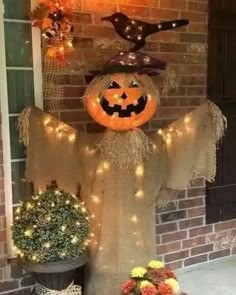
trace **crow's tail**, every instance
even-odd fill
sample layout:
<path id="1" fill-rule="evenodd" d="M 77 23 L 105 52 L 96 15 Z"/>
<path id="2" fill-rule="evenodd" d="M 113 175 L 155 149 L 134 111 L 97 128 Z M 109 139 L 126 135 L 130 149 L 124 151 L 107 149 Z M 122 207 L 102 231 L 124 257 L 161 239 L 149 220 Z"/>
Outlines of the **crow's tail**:
<path id="1" fill-rule="evenodd" d="M 161 31 L 171 30 L 180 27 L 185 26 L 189 24 L 189 20 L 183 19 L 177 19 L 179 20 L 175 20 L 163 22 L 156 24 L 153 25 L 153 33 Z"/>

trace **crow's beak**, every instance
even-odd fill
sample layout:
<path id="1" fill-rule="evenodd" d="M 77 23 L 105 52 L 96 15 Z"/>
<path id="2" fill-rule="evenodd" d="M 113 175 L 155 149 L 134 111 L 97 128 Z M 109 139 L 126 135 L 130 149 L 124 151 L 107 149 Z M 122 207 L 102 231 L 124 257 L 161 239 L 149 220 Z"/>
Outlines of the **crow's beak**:
<path id="1" fill-rule="evenodd" d="M 104 17 L 100 20 L 105 21 L 111 21 L 111 19 L 108 15 L 107 17 Z"/>

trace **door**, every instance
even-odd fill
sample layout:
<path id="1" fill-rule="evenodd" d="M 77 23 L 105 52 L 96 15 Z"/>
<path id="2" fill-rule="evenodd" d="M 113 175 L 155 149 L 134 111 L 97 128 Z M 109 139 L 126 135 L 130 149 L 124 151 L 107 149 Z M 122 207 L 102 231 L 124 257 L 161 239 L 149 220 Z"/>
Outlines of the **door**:
<path id="1" fill-rule="evenodd" d="M 207 223 L 211 223 L 236 218 L 236 0 L 211 0 L 209 8 L 209 55 L 208 62 L 208 97 L 212 100 L 221 108 L 228 120 L 228 127 L 226 135 L 223 140 L 218 151 L 217 173 L 216 180 L 213 184 L 207 184 Z"/>

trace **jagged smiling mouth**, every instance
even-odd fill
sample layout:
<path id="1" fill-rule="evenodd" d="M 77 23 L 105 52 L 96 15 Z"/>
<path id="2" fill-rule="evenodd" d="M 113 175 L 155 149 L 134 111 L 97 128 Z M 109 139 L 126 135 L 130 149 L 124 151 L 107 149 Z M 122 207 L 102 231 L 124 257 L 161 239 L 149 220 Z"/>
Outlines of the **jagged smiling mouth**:
<path id="1" fill-rule="evenodd" d="M 137 104 L 136 105 L 132 104 L 127 105 L 125 109 L 124 108 L 123 110 L 121 105 L 114 104 L 116 105 L 110 107 L 109 102 L 104 96 L 100 101 L 100 105 L 107 115 L 111 116 L 117 113 L 119 118 L 127 118 L 132 116 L 134 112 L 137 115 L 144 111 L 145 108 L 148 100 L 147 97 L 148 96 L 142 96 L 137 100 Z"/>

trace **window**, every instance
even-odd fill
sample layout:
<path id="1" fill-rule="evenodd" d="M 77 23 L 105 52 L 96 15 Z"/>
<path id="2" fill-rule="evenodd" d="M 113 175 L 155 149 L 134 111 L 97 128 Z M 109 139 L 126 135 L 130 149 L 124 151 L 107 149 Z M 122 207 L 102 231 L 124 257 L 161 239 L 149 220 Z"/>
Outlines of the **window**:
<path id="1" fill-rule="evenodd" d="M 14 255 L 12 247 L 10 227 L 13 219 L 13 214 L 14 208 L 18 205 L 20 200 L 23 200 L 32 194 L 32 185 L 24 181 L 25 155 L 25 151 L 18 141 L 18 134 L 16 128 L 16 124 L 19 113 L 27 106 L 35 105 L 42 108 L 42 76 L 41 59 L 40 32 L 36 29 L 31 27 L 29 17 L 31 9 L 35 4 L 37 0 L 0 0 L 0 70 L 1 80 L 0 91 L 2 122 L 3 144 L 4 168 L 4 173 L 6 204 L 8 249 L 8 253 L 10 257 Z"/>

